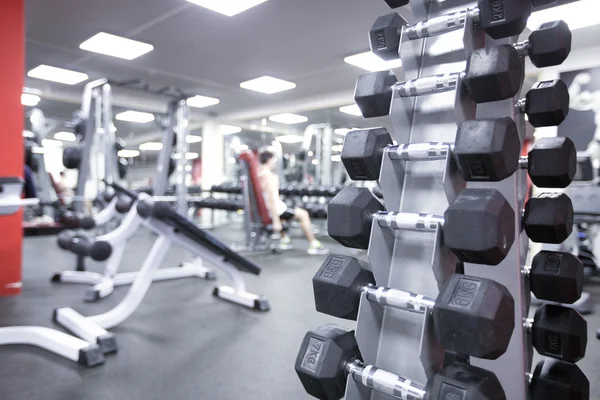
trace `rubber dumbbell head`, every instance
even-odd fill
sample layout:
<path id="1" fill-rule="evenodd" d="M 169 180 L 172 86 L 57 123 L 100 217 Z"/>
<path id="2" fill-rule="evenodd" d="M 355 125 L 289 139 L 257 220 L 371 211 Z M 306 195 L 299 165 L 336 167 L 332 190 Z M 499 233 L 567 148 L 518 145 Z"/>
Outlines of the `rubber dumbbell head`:
<path id="1" fill-rule="evenodd" d="M 526 0 L 504 0 L 498 1 L 482 0 L 478 0 L 479 19 L 478 24 L 489 36 L 495 39 L 505 38 L 521 34 L 527 25 L 527 21 L 532 11 L 532 6 L 530 1 Z"/>
<path id="2" fill-rule="evenodd" d="M 556 66 L 562 64 L 567 58 L 571 50 L 572 35 L 568 25 L 562 20 L 544 23 L 529 36 L 528 51 L 528 55 L 533 64 L 538 68 L 552 66 Z"/>
<path id="3" fill-rule="evenodd" d="M 553 80 L 549 81 L 537 82 L 526 95 L 523 111 L 527 114 L 529 123 L 535 127 L 559 126 L 565 120 L 569 112 L 570 95 L 566 84 L 561 80 Z"/>
<path id="4" fill-rule="evenodd" d="M 546 138 L 536 141 L 528 156 L 528 171 L 530 179 L 536 186 L 544 188 L 565 188 L 572 182 L 577 170 L 577 153 L 575 145 L 571 139 L 564 137 L 557 137 L 555 138 Z"/>
<path id="5" fill-rule="evenodd" d="M 511 45 L 501 45 L 483 49 L 477 49 L 468 57 L 467 62 L 466 76 L 464 82 L 467 88 L 469 97 L 473 99 L 476 103 L 484 103 L 498 101 L 508 99 L 514 96 L 520 91 L 523 79 L 523 70 L 521 58 L 517 50 Z M 521 0 L 517 1 L 525 3 Z"/>
<path id="6" fill-rule="evenodd" d="M 530 394 L 532 400 L 562 399 L 568 400 L 586 400 L 591 399 L 590 394 L 590 382 L 583 372 L 576 365 L 558 360 L 547 359 L 538 363 L 533 373 L 530 385 Z"/>
<path id="7" fill-rule="evenodd" d="M 570 253 L 546 251 L 541 251 L 533 258 L 529 275 L 530 287 L 532 292 L 538 299 L 563 303 L 571 304 L 578 300 L 582 293 L 584 277 L 583 265 L 579 259 Z"/>
<path id="8" fill-rule="evenodd" d="M 542 306 L 537 310 L 533 319 L 531 328 L 533 347 L 542 355 L 568 362 L 574 363 L 584 358 L 587 344 L 587 323 L 578 312 L 571 308 L 547 304 Z"/>
<path id="9" fill-rule="evenodd" d="M 504 197 L 499 191 L 490 189 L 467 189 L 462 191 L 450 205 L 444 214 L 444 244 L 449 248 L 464 262 L 491 265 L 497 265 L 506 257 L 514 241 L 515 230 L 513 210 Z"/>
<path id="10" fill-rule="evenodd" d="M 378 180 L 381 168 L 384 149 L 393 143 L 391 136 L 385 128 L 374 128 L 376 129 L 355 130 L 350 132 L 346 135 L 341 155 L 341 159 L 344 166 L 349 175 L 352 180 Z"/>
<path id="11" fill-rule="evenodd" d="M 500 181 L 510 176 L 517 170 L 520 151 L 520 140 L 516 124 L 512 118 L 466 120 L 459 127 L 454 148 L 453 155 L 463 178 L 467 181 Z"/>
<path id="12" fill-rule="evenodd" d="M 384 0 L 387 5 L 392 9 L 401 7 L 405 6 L 409 4 L 409 0 Z"/>
<path id="13" fill-rule="evenodd" d="M 359 76 L 355 89 L 354 98 L 362 113 L 363 117 L 369 118 L 389 115 L 393 93 L 393 85 L 397 83 L 397 79 L 392 71 L 378 71 L 373 73 L 363 74 Z"/>
<path id="14" fill-rule="evenodd" d="M 65 230 L 61 232 L 60 232 L 57 237 L 58 246 L 62 249 L 66 250 L 70 250 L 73 240 L 77 235 L 75 231 L 69 230 Z"/>
<path id="15" fill-rule="evenodd" d="M 529 238 L 533 241 L 539 243 L 549 243 L 558 244 L 567 239 L 572 232 L 573 226 L 574 213 L 572 203 L 569 197 L 563 193 L 542 193 L 536 197 L 532 198 L 526 203 L 523 218 L 523 226 Z"/>

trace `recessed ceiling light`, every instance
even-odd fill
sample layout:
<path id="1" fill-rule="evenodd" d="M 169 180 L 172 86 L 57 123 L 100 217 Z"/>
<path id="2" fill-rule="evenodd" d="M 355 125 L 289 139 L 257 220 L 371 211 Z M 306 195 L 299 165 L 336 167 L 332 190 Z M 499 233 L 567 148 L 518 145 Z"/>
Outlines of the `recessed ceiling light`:
<path id="1" fill-rule="evenodd" d="M 74 133 L 65 131 L 61 131 L 54 134 L 54 139 L 65 141 L 72 142 L 76 141 L 76 137 Z"/>
<path id="2" fill-rule="evenodd" d="M 339 108 L 340 112 L 356 116 L 361 116 L 362 118 L 362 113 L 359 108 L 358 105 L 354 104 L 352 105 L 344 106 Z"/>
<path id="3" fill-rule="evenodd" d="M 136 150 L 132 150 L 124 149 L 125 150 L 121 150 L 116 154 L 120 157 L 127 158 L 131 158 L 136 157 L 140 155 L 140 152 Z"/>
<path id="4" fill-rule="evenodd" d="M 303 123 L 308 121 L 308 118 L 304 116 L 291 113 L 282 113 L 284 114 L 279 114 L 270 116 L 269 119 L 271 121 L 286 124 L 294 124 Z"/>
<path id="5" fill-rule="evenodd" d="M 228 16 L 232 16 L 242 12 L 267 1 L 268 0 L 186 0 L 192 3 L 225 15 Z"/>
<path id="6" fill-rule="evenodd" d="M 262 77 L 240 83 L 240 87 L 246 89 L 260 92 L 268 94 L 272 94 L 292 89 L 296 87 L 295 83 L 290 82 L 272 77 L 268 76 L 262 76 Z"/>
<path id="7" fill-rule="evenodd" d="M 202 142 L 202 138 L 201 136 L 193 135 L 187 135 L 186 138 L 186 142 L 189 144 Z"/>
<path id="8" fill-rule="evenodd" d="M 39 103 L 41 99 L 39 96 L 32 94 L 26 93 L 22 93 L 21 96 L 21 104 L 25 106 L 35 106 Z"/>
<path id="9" fill-rule="evenodd" d="M 291 144 L 296 143 L 300 143 L 304 141 L 304 137 L 299 135 L 281 135 L 283 136 L 279 136 L 275 139 L 281 143 L 286 143 Z"/>
<path id="10" fill-rule="evenodd" d="M 37 136 L 32 132 L 28 130 L 23 130 L 22 132 L 22 136 L 26 138 L 34 138 Z"/>
<path id="11" fill-rule="evenodd" d="M 132 122 L 141 123 L 147 123 L 155 120 L 154 115 L 150 113 L 134 111 L 130 110 L 118 114 L 114 117 L 120 121 Z"/>
<path id="12" fill-rule="evenodd" d="M 187 105 L 191 107 L 200 108 L 208 107 L 214 105 L 219 104 L 220 100 L 216 98 L 198 95 L 195 96 L 187 99 Z"/>
<path id="13" fill-rule="evenodd" d="M 152 45 L 103 32 L 101 32 L 80 44 L 80 49 L 128 60 L 132 60 L 153 50 L 154 48 Z"/>
<path id="14" fill-rule="evenodd" d="M 343 145 L 339 144 L 341 145 L 333 145 L 331 146 L 331 150 L 335 152 L 341 152 L 343 148 Z"/>
<path id="15" fill-rule="evenodd" d="M 219 132 L 222 134 L 226 135 L 233 134 L 241 132 L 242 129 L 240 127 L 228 125 L 220 125 Z"/>
<path id="16" fill-rule="evenodd" d="M 43 147 L 33 147 L 32 149 L 32 153 L 37 154 L 46 154 L 46 149 Z"/>
<path id="17" fill-rule="evenodd" d="M 341 160 L 341 155 L 332 155 L 331 157 L 331 161 L 334 162 L 340 162 Z"/>
<path id="18" fill-rule="evenodd" d="M 63 145 L 61 141 L 52 139 L 43 139 L 42 142 L 42 146 L 48 148 L 55 148 L 62 147 L 62 145 Z"/>
<path id="19" fill-rule="evenodd" d="M 352 65 L 365 70 L 372 72 L 388 70 L 400 67 L 402 63 L 401 59 L 389 61 L 385 61 L 373 53 L 369 51 L 344 58 L 345 62 Z"/>
<path id="20" fill-rule="evenodd" d="M 317 165 L 319 164 L 319 160 L 315 159 L 314 159 L 311 161 L 312 165 Z"/>
<path id="21" fill-rule="evenodd" d="M 527 23 L 527 27 L 532 30 L 538 29 L 543 24 L 548 21 L 561 20 L 565 21 L 571 30 L 578 29 L 600 24 L 600 15 L 597 11 L 597 0 L 582 0 L 543 10 L 534 12 L 529 18 Z"/>
<path id="22" fill-rule="evenodd" d="M 44 65 L 40 65 L 26 73 L 30 77 L 70 85 L 74 85 L 84 81 L 89 78 L 87 74 L 70 70 Z"/>
<path id="23" fill-rule="evenodd" d="M 163 144 L 160 142 L 146 142 L 139 145 L 139 150 L 146 151 L 159 151 L 163 148 Z"/>
<path id="24" fill-rule="evenodd" d="M 334 132 L 335 134 L 343 136 L 347 135 L 347 133 L 353 130 L 356 130 L 360 128 L 337 128 L 339 129 L 335 129 Z"/>
<path id="25" fill-rule="evenodd" d="M 199 154 L 195 152 L 190 152 L 186 153 L 186 159 L 189 160 L 195 159 L 199 158 Z"/>

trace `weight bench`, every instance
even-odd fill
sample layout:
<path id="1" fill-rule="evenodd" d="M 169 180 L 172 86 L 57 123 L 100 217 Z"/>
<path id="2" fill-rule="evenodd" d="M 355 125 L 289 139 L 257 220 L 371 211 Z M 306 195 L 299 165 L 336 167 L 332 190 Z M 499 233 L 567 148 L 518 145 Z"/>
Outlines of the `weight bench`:
<path id="1" fill-rule="evenodd" d="M 0 327 L 0 345 L 29 345 L 41 348 L 82 365 L 89 367 L 95 366 L 105 363 L 104 355 L 99 346 L 50 328 L 33 326 Z M 23 182 L 21 178 L 0 178 L 0 215 L 11 215 L 17 212 L 23 205 L 35 205 L 39 199 L 21 199 L 21 194 Z"/>
<path id="2" fill-rule="evenodd" d="M 244 151 L 238 158 L 244 172 L 242 182 L 242 192 L 244 200 L 244 220 L 245 242 L 243 245 L 233 245 L 237 251 L 254 252 L 267 251 L 276 252 L 277 248 L 273 243 L 271 236 L 273 234 L 272 221 L 263 196 L 258 175 L 258 161 L 254 153 L 250 151 Z M 284 232 L 289 228 L 286 222 L 282 222 Z"/>
<path id="3" fill-rule="evenodd" d="M 137 308 L 143 299 L 152 281 L 152 277 L 173 244 L 178 245 L 198 258 L 213 265 L 230 276 L 233 281 L 233 287 L 219 286 L 213 292 L 213 296 L 259 311 L 268 311 L 270 307 L 268 301 L 263 297 L 247 292 L 240 271 L 256 275 L 260 274 L 260 268 L 249 260 L 234 252 L 212 235 L 197 227 L 183 216 L 172 210 L 167 203 L 153 202 L 150 198 L 113 184 L 116 190 L 139 200 L 135 210 L 143 220 L 143 224 L 158 236 L 143 263 L 124 299 L 112 309 L 102 314 L 85 317 L 69 307 L 55 309 L 54 320 L 79 337 L 89 342 L 98 344 L 104 353 L 116 352 L 117 348 L 115 337 L 107 330 L 126 320 Z"/>
<path id="4" fill-rule="evenodd" d="M 94 258 L 94 254 L 104 253 L 109 254 L 108 258 L 95 258 L 98 261 L 107 261 L 103 273 L 87 271 L 65 271 L 55 274 L 50 281 L 54 283 L 73 283 L 93 285 L 85 291 L 84 301 L 89 302 L 97 301 L 111 294 L 116 286 L 131 285 L 139 272 L 118 273 L 118 269 L 125 251 L 126 245 L 130 238 L 136 233 L 143 222 L 137 211 L 137 203 L 151 198 L 148 194 L 141 193 L 135 201 L 130 199 L 129 211 L 123 219 L 121 223 L 114 231 L 98 237 L 93 240 L 80 239 L 75 248 L 69 248 L 81 258 L 90 257 Z M 167 268 L 160 268 L 155 271 L 152 278 L 152 282 L 195 277 L 213 280 L 217 278 L 213 271 L 200 265 L 182 265 L 181 267 Z M 66 230 L 61 235 L 70 234 Z"/>

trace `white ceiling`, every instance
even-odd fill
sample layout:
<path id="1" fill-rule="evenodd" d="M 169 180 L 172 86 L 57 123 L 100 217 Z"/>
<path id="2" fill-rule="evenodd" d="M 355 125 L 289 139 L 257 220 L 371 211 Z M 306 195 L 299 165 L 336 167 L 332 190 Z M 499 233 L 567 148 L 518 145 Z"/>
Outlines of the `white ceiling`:
<path id="1" fill-rule="evenodd" d="M 26 70 L 43 63 L 87 73 L 91 79 L 106 77 L 113 80 L 144 79 L 156 87 L 173 84 L 189 92 L 220 98 L 221 103 L 216 106 L 194 111 L 195 116 L 214 116 L 225 119 L 244 119 L 250 125 L 272 112 L 297 111 L 310 118 L 307 124 L 329 122 L 337 126 L 369 126 L 372 122 L 340 113 L 337 107 L 350 103 L 356 77 L 364 71 L 343 62 L 344 57 L 368 50 L 368 31 L 376 17 L 391 12 L 382 0 L 271 0 L 233 17 L 228 17 L 181 0 L 26 0 Z M 80 50 L 80 43 L 101 31 L 153 44 L 155 50 L 131 62 Z M 65 117 L 78 107 L 77 98 L 81 93 L 84 83 L 72 87 L 26 78 L 26 85 L 53 91 L 69 92 L 73 101 L 67 105 L 43 99 L 39 106 L 49 116 Z M 269 75 L 296 83 L 296 89 L 272 95 L 268 95 L 241 89 L 239 83 L 263 75 Z M 596 45 L 600 26 L 574 31 L 574 51 Z M 153 126 L 118 126 L 120 134 L 127 137 L 130 133 L 157 132 Z M 466 0 L 450 0 L 459 5 Z M 268 122 L 276 128 L 289 128 Z M 306 124 L 291 128 L 302 130 Z"/>

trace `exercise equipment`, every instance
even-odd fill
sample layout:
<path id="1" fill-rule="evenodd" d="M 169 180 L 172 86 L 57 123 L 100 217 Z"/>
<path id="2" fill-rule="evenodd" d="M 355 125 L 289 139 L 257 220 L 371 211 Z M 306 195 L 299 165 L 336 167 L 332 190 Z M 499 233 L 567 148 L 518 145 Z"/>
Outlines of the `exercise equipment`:
<path id="1" fill-rule="evenodd" d="M 571 52 L 572 35 L 568 25 L 563 21 L 559 20 L 542 24 L 538 29 L 532 32 L 526 41 L 513 44 L 523 58 L 528 57 L 537 68 L 561 65 Z M 378 18 L 372 27 L 370 33 L 370 39 L 371 51 L 384 60 L 393 60 L 399 58 L 398 49 L 403 36 L 414 40 L 416 32 L 420 29 L 427 29 L 422 23 L 412 27 L 403 17 L 396 13 L 391 13 Z M 428 30 L 425 35 L 436 36 Z"/>
<path id="2" fill-rule="evenodd" d="M 523 69 L 518 51 L 512 45 L 500 45 L 494 47 L 474 50 L 468 58 L 465 72 L 434 75 L 398 83 L 396 76 L 390 71 L 381 71 L 360 75 L 356 84 L 354 96 L 355 101 L 365 118 L 370 118 L 388 115 L 394 92 L 401 97 L 411 97 L 441 93 L 458 89 L 460 80 L 470 98 L 476 103 L 487 103 L 511 98 L 519 92 L 524 75 Z"/>
<path id="3" fill-rule="evenodd" d="M 577 152 L 574 144 L 570 139 L 562 137 L 540 139 L 535 143 L 528 156 L 519 158 L 520 151 L 520 142 L 516 124 L 510 117 L 497 119 L 484 119 L 464 121 L 458 128 L 455 143 L 417 143 L 394 145 L 391 137 L 386 128 L 375 128 L 351 131 L 346 136 L 342 150 L 341 159 L 352 180 L 378 180 L 381 168 L 382 157 L 387 156 L 392 160 L 403 161 L 427 161 L 444 160 L 451 154 L 463 179 L 467 181 L 501 181 L 513 174 L 518 168 L 527 169 L 530 178 L 535 185 L 546 188 L 564 188 L 572 182 L 577 169 Z"/>
<path id="4" fill-rule="evenodd" d="M 447 280 L 436 299 L 402 290 L 377 287 L 372 273 L 368 271 L 367 264 L 355 258 L 338 255 L 329 255 L 314 277 L 313 282 L 316 310 L 326 314 L 345 319 L 356 320 L 362 293 L 367 300 L 385 306 L 422 314 L 432 311 L 436 338 L 445 349 L 485 359 L 496 359 L 505 353 L 514 328 L 514 300 L 505 287 L 491 280 L 464 275 L 454 275 Z"/>
<path id="5" fill-rule="evenodd" d="M 168 203 L 154 202 L 149 198 L 139 199 L 144 195 L 133 192 L 115 183 L 109 184 L 118 192 L 139 201 L 135 210 L 143 220 L 143 224 L 158 236 L 142 265 L 124 299 L 111 310 L 95 316 L 85 317 L 69 307 L 55 309 L 54 320 L 78 336 L 91 343 L 97 343 L 105 354 L 117 351 L 117 344 L 113 334 L 107 330 L 125 321 L 137 308 L 143 299 L 151 283 L 156 270 L 163 260 L 172 244 L 177 244 L 198 258 L 209 263 L 231 277 L 235 287 L 217 286 L 213 292 L 213 296 L 259 311 L 269 311 L 270 305 L 266 298 L 248 292 L 239 272 L 244 272 L 256 275 L 260 274 L 260 267 L 235 252 L 209 233 L 199 228 L 182 215 L 173 210 Z"/>
<path id="6" fill-rule="evenodd" d="M 62 249 L 69 250 L 81 257 L 90 257 L 97 261 L 107 261 L 103 273 L 88 271 L 64 271 L 54 274 L 50 280 L 54 283 L 70 283 L 90 285 L 85 293 L 84 300 L 88 302 L 97 301 L 113 293 L 115 287 L 120 286 L 131 285 L 138 276 L 137 272 L 118 273 L 118 270 L 125 252 L 127 243 L 143 223 L 143 218 L 138 214 L 137 207 L 139 202 L 150 198 L 148 194 L 142 193 L 134 200 L 129 201 L 129 210 L 117 228 L 111 232 L 98 237 L 84 236 L 74 231 L 62 231 L 58 238 L 58 244 Z M 216 280 L 216 275 L 213 271 L 197 263 L 195 264 L 183 264 L 179 267 L 161 268 L 154 271 L 151 278 L 153 282 L 196 277 L 208 280 Z M 118 199 L 130 198 L 122 195 Z"/>
<path id="7" fill-rule="evenodd" d="M 480 368 L 461 363 L 452 363 L 439 373 L 434 375 L 425 385 L 412 380 L 363 363 L 362 356 L 354 335 L 354 331 L 347 331 L 334 325 L 327 325 L 308 332 L 303 339 L 295 364 L 295 369 L 306 392 L 312 396 L 324 400 L 337 400 L 344 396 L 345 388 L 349 376 L 357 384 L 398 399 L 409 400 L 437 399 L 442 400 L 461 397 L 466 399 L 497 400 L 506 399 L 502 386 L 494 374 Z"/>
<path id="8" fill-rule="evenodd" d="M 0 345 L 28 345 L 41 348 L 86 367 L 91 367 L 103 364 L 105 360 L 102 352 L 97 344 L 93 344 L 56 330 L 44 327 L 32 326 L 13 326 L 11 327 L 0 327 Z M 32 205 L 39 201 L 38 199 L 21 199 L 23 179 L 15 177 L 0 177 L 0 216 L 14 214 L 23 206 Z"/>

